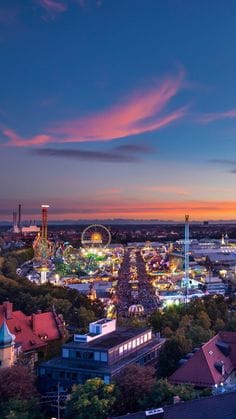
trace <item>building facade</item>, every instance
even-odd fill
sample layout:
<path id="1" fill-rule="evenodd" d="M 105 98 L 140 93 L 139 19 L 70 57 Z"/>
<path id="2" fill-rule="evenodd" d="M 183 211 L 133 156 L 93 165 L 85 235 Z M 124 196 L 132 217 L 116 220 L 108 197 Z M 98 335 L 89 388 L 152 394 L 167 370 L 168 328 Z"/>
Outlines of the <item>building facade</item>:
<path id="1" fill-rule="evenodd" d="M 14 350 L 15 361 L 19 356 L 24 357 L 25 362 L 33 367 L 34 363 L 38 361 L 38 354 L 40 353 L 44 354 L 48 347 L 48 343 L 63 339 L 66 335 L 65 325 L 62 317 L 53 310 L 49 312 L 42 313 L 40 312 L 27 316 L 21 310 L 14 311 L 12 302 L 6 301 L 0 306 L 0 328 L 2 335 L 6 336 L 8 331 L 13 338 L 11 344 L 11 351 Z"/>
<path id="2" fill-rule="evenodd" d="M 63 345 L 61 357 L 52 359 L 51 361 L 41 363 L 39 367 L 39 374 L 41 385 L 44 389 L 49 389 L 57 386 L 58 381 L 64 389 L 68 389 L 74 384 L 84 383 L 88 379 L 96 377 L 103 379 L 106 384 L 109 384 L 116 375 L 124 368 L 128 365 L 133 364 L 145 365 L 156 362 L 160 347 L 164 342 L 164 340 L 154 336 L 151 329 L 116 328 L 116 320 L 103 319 L 90 324 L 89 333 L 86 335 L 74 335 L 73 341 Z"/>

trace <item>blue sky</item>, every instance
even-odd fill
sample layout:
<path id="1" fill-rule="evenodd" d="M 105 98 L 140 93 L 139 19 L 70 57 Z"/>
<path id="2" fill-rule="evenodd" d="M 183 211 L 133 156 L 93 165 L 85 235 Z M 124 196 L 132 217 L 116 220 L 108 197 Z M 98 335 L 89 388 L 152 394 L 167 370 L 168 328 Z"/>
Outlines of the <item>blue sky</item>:
<path id="1" fill-rule="evenodd" d="M 51 218 L 139 218 L 182 219 L 186 210 L 195 219 L 234 219 L 235 202 L 236 150 L 235 140 L 236 126 L 236 47 L 236 2 L 181 0 L 30 0 L 3 1 L 0 6 L 0 51 L 1 55 L 0 86 L 0 173 L 2 181 L 0 204 L 1 219 L 10 219 L 12 208 L 20 201 L 28 218 L 38 213 L 40 204 L 46 201 L 51 205 Z"/>

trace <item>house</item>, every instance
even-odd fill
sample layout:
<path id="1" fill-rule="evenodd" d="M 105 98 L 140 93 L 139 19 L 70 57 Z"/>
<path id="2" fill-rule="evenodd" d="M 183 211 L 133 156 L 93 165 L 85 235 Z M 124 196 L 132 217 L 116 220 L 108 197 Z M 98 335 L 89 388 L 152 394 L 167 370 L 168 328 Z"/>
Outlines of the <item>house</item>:
<path id="1" fill-rule="evenodd" d="M 184 402 L 180 402 L 172 405 L 165 406 L 161 408 L 147 410 L 115 417 L 109 419 L 224 419 L 222 418 L 232 419 L 236 419 L 236 392 L 232 392 L 230 393 L 226 393 L 215 396 Z"/>
<path id="2" fill-rule="evenodd" d="M 49 342 L 59 340 L 64 337 L 66 332 L 64 322 L 61 316 L 56 314 L 55 310 L 43 313 L 40 312 L 27 316 L 21 310 L 13 311 L 13 304 L 6 300 L 0 307 L 0 327 L 3 327 L 3 324 L 6 324 L 10 334 L 14 335 L 14 347 L 16 359 L 20 354 L 24 354 L 26 359 L 27 357 L 32 364 L 38 360 L 38 352 L 44 352 Z"/>
<path id="3" fill-rule="evenodd" d="M 180 366 L 169 378 L 170 382 L 174 384 L 191 384 L 197 387 L 216 387 L 228 384 L 236 383 L 236 332 L 219 332 L 219 333 L 199 348 L 195 348 L 192 353 L 188 354 L 185 359 L 180 360 Z"/>
<path id="4" fill-rule="evenodd" d="M 52 359 L 39 365 L 39 376 L 42 388 L 49 390 L 57 386 L 58 381 L 63 389 L 68 389 L 74 384 L 84 383 L 88 379 L 96 377 L 102 378 L 106 384 L 109 384 L 116 375 L 124 368 L 128 365 L 132 364 L 147 365 L 145 364 L 155 363 L 160 348 L 165 340 L 153 335 L 151 328 L 124 328 L 116 327 L 116 320 L 107 319 L 103 319 L 89 324 L 89 333 L 85 335 L 74 335 L 74 340 L 63 345 L 61 357 Z"/>

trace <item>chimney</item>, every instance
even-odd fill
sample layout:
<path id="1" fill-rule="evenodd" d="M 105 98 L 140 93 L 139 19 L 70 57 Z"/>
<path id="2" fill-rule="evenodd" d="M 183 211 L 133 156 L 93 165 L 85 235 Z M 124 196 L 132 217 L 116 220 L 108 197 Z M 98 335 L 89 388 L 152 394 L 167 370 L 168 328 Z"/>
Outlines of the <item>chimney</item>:
<path id="1" fill-rule="evenodd" d="M 13 304 L 11 302 L 7 301 L 3 302 L 4 311 L 6 319 L 8 320 L 12 318 L 12 310 Z"/>
<path id="2" fill-rule="evenodd" d="M 181 398 L 177 395 L 173 397 L 173 404 L 177 404 L 177 403 L 181 402 Z"/>
<path id="3" fill-rule="evenodd" d="M 36 314 L 33 313 L 31 317 L 32 325 L 33 332 L 36 332 Z"/>

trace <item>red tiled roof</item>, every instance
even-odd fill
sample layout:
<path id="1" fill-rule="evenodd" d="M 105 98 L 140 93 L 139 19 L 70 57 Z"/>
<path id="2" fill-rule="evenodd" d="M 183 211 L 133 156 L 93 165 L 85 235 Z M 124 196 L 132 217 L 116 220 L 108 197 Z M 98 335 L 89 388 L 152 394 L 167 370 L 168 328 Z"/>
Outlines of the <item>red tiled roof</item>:
<path id="1" fill-rule="evenodd" d="M 53 312 L 49 312 L 36 314 L 29 316 L 20 311 L 11 311 L 10 318 L 6 318 L 6 322 L 11 333 L 15 335 L 15 343 L 21 346 L 23 351 L 28 351 L 38 349 L 47 345 L 47 341 L 55 340 L 60 338 L 60 332 L 58 326 L 60 326 L 60 320 L 56 317 L 55 319 Z M 0 305 L 0 325 L 2 324 L 6 310 L 5 304 Z"/>
<path id="2" fill-rule="evenodd" d="M 212 386 L 224 382 L 231 373 L 236 368 L 236 333 L 230 332 L 224 332 L 215 336 L 202 346 L 187 362 L 183 364 L 171 375 L 170 380 L 171 382 L 176 384 L 185 383 L 190 383 L 197 386 L 202 387 Z M 227 356 L 222 352 L 216 344 L 223 341 L 230 344 L 230 354 Z M 220 365 L 220 364 L 224 365 L 224 369 L 222 373 L 216 368 L 216 364 Z"/>

